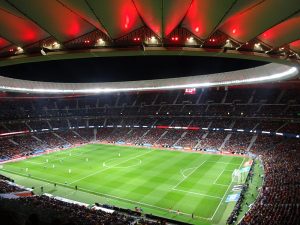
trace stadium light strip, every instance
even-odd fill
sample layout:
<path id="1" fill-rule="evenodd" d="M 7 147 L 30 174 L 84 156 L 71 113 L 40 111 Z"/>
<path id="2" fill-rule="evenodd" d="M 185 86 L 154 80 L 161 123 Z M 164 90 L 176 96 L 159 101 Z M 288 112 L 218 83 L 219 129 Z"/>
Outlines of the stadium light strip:
<path id="1" fill-rule="evenodd" d="M 22 134 L 29 133 L 29 131 L 27 130 L 23 131 L 12 132 L 4 133 L 0 134 L 0 136 L 6 136 L 13 135 Z"/>
<path id="2" fill-rule="evenodd" d="M 177 89 L 192 88 L 200 88 L 218 86 L 225 86 L 245 84 L 261 82 L 269 81 L 273 81 L 294 75 L 298 74 L 298 70 L 295 66 L 286 71 L 266 76 L 257 77 L 245 79 L 228 81 L 214 82 L 197 83 L 189 84 L 174 85 L 160 86 L 139 87 L 123 88 L 99 88 L 77 89 L 56 89 L 34 88 L 10 87 L 4 86 L 0 86 L 0 89 L 10 91 L 15 91 L 31 93 L 51 93 L 55 94 L 64 93 L 105 93 L 135 91 L 140 91 L 163 90 Z"/>

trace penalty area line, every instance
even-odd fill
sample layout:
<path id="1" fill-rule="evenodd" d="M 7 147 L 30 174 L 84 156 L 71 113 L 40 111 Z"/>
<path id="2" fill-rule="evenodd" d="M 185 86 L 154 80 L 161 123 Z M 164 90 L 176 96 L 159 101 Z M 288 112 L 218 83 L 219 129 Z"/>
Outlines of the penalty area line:
<path id="1" fill-rule="evenodd" d="M 228 187 L 222 198 L 219 203 L 214 213 L 210 219 L 213 220 L 214 217 L 218 210 L 224 199 L 227 194 L 227 193 L 230 189 L 232 185 L 233 181 L 232 180 Z M 244 162 L 245 158 L 244 158 L 239 167 L 239 169 L 240 169 Z"/>
<path id="2" fill-rule="evenodd" d="M 224 168 L 222 171 L 218 176 L 213 183 L 214 184 L 216 184 L 217 181 L 221 176 L 225 170 Z"/>
<path id="3" fill-rule="evenodd" d="M 183 190 L 174 188 L 174 189 L 171 190 L 178 191 L 190 194 L 198 195 L 212 198 L 221 199 L 221 197 L 209 195 L 204 194 L 196 192 L 188 191 Z"/>
<path id="4" fill-rule="evenodd" d="M 77 191 L 81 191 L 88 194 L 91 194 L 104 197 L 107 197 L 111 199 L 115 199 L 123 201 L 137 204 L 146 206 L 147 207 L 154 208 L 172 213 L 177 213 L 177 211 L 176 210 L 172 210 L 158 206 L 142 202 L 132 200 L 116 196 L 99 192 L 98 192 L 83 188 L 79 187 Z M 65 188 L 72 189 L 74 189 L 74 187 L 58 182 L 56 182 L 45 179 L 32 176 L 29 178 L 32 179 L 49 183 L 49 185 L 55 183 Z M 4 169 L 1 170 L 14 174 L 16 174 L 23 177 L 27 177 L 26 174 L 19 173 L 17 172 L 11 171 Z M 194 218 L 197 218 L 211 221 L 211 218 L 203 217 L 195 215 L 194 214 Z M 182 212 L 180 212 L 179 215 L 191 216 L 193 214 Z M 70 196 L 75 193 L 74 192 L 74 191 L 67 195 Z"/>
<path id="5" fill-rule="evenodd" d="M 181 180 L 174 186 L 173 185 L 172 189 L 175 189 L 182 183 L 190 176 L 198 169 L 206 162 L 208 161 L 206 160 L 204 161 L 200 164 L 200 165 L 196 167 L 186 176 Z"/>

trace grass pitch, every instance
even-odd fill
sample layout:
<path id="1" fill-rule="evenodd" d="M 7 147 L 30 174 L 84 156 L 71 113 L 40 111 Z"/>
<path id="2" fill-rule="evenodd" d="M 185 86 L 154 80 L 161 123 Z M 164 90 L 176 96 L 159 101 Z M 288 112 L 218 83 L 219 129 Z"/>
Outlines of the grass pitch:
<path id="1" fill-rule="evenodd" d="M 133 147 L 96 144 L 90 144 L 79 147 L 31 158 L 21 161 L 4 164 L 1 173 L 12 176 L 16 182 L 28 187 L 35 187 L 36 192 L 41 192 L 40 186 L 43 186 L 43 191 L 55 195 L 89 203 L 100 203 L 113 204 L 120 207 L 134 209 L 135 205 L 142 208 L 144 212 L 196 224 L 224 224 L 235 203 L 225 203 L 226 196 L 231 193 L 232 181 L 232 174 L 235 169 L 242 167 L 246 159 L 242 157 L 217 155 L 175 151 L 158 150 Z M 77 185 L 79 190 L 74 190 Z M 55 188 L 54 183 L 58 184 Z"/>

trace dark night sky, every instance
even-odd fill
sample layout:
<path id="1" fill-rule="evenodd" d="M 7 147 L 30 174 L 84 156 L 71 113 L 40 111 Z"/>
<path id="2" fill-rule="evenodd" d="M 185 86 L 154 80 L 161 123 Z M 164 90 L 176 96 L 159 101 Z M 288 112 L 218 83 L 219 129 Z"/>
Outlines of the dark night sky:
<path id="1" fill-rule="evenodd" d="M 204 57 L 178 56 L 142 56 L 137 57 L 120 57 L 96 58 L 80 59 L 64 60 L 43 62 L 23 64 L 5 67 L 0 68 L 0 75 L 29 80 L 64 82 L 99 82 L 122 81 L 127 81 L 153 79 L 198 75 L 212 73 L 229 71 L 243 69 L 262 65 L 266 63 L 253 61 L 237 59 Z"/>

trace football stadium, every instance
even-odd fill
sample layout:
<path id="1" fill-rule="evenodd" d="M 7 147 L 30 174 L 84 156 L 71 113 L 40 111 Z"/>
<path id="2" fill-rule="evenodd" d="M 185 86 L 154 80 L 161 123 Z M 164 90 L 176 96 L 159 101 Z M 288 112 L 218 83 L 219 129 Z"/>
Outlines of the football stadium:
<path id="1" fill-rule="evenodd" d="M 6 225 L 240 225 L 300 225 L 300 45 L 300 0 L 47 0 L 0 0 L 0 222 Z"/>

